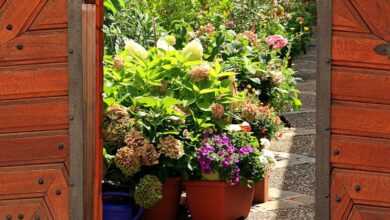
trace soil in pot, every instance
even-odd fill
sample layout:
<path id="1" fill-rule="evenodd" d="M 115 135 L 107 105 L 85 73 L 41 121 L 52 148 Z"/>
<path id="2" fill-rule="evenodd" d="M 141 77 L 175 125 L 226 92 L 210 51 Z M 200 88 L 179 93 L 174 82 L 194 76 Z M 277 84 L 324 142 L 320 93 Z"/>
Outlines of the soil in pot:
<path id="1" fill-rule="evenodd" d="M 255 191 L 254 198 L 253 202 L 257 204 L 258 203 L 264 203 L 268 201 L 269 199 L 269 175 L 265 175 L 264 179 L 255 184 Z"/>
<path id="2" fill-rule="evenodd" d="M 163 185 L 163 197 L 152 209 L 145 209 L 144 220 L 173 220 L 177 219 L 177 214 L 178 214 L 181 192 L 181 182 L 180 178 L 168 178 Z"/>
<path id="3" fill-rule="evenodd" d="M 185 183 L 185 189 L 187 193 L 187 201 L 193 220 L 236 220 L 240 218 L 244 218 L 248 216 L 252 203 L 254 195 L 254 188 L 250 188 L 242 185 L 232 186 L 224 182 L 216 181 L 189 181 Z"/>

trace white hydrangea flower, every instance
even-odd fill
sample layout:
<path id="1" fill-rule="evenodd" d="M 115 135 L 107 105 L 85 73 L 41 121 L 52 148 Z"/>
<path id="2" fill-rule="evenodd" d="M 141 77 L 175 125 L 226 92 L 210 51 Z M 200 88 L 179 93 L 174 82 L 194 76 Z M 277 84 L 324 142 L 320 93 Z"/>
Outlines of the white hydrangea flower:
<path id="1" fill-rule="evenodd" d="M 271 142 L 266 138 L 261 138 L 260 141 L 261 145 L 265 148 L 269 148 L 271 146 Z"/>
<path id="2" fill-rule="evenodd" d="M 267 159 L 269 165 L 270 164 L 275 164 L 276 162 L 275 156 L 273 152 L 265 149 L 263 149 L 262 152 L 263 156 Z"/>
<path id="3" fill-rule="evenodd" d="M 184 56 L 190 61 L 194 61 L 201 60 L 203 56 L 203 47 L 199 39 L 195 39 L 186 45 L 182 51 Z"/>
<path id="4" fill-rule="evenodd" d="M 227 125 L 227 130 L 231 132 L 237 132 L 241 131 L 241 126 L 237 124 L 232 124 L 228 126 Z"/>
<path id="5" fill-rule="evenodd" d="M 169 44 L 165 38 L 166 37 L 164 37 L 160 38 L 157 42 L 157 48 L 161 49 L 165 51 L 170 51 L 174 50 L 174 47 Z"/>
<path id="6" fill-rule="evenodd" d="M 139 58 L 140 59 L 144 60 L 147 58 L 148 54 L 147 50 L 141 45 L 134 41 L 135 40 L 128 39 L 127 41 L 126 39 L 125 48 L 127 52 L 128 52 L 130 56 Z"/>

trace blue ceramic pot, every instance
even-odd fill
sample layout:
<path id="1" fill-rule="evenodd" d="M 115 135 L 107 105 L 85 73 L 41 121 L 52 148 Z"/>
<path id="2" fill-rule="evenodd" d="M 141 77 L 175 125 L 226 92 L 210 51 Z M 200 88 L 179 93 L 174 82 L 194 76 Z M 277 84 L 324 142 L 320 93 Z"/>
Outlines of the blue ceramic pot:
<path id="1" fill-rule="evenodd" d="M 138 207 L 132 202 L 130 198 L 129 193 L 123 192 L 103 192 L 103 220 L 140 220 L 143 214 L 143 209 Z"/>

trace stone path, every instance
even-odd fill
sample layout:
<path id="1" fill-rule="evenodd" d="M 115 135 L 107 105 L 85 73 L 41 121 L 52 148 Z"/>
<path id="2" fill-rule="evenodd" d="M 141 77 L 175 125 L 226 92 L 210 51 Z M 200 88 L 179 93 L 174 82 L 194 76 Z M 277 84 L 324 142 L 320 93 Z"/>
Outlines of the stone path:
<path id="1" fill-rule="evenodd" d="M 294 60 L 294 67 L 297 72 L 297 76 L 302 79 L 299 82 L 299 87 L 303 104 L 301 111 L 285 113 L 284 115 L 293 127 L 285 129 L 284 135 L 279 141 L 272 144 L 269 150 L 274 151 L 277 159 L 277 163 L 272 171 L 270 182 L 270 195 L 271 199 L 269 202 L 253 206 L 250 214 L 247 219 L 250 220 L 290 220 L 294 219 L 301 220 L 309 220 L 314 219 L 314 203 L 315 167 L 315 109 L 316 95 L 315 91 L 316 83 L 316 45 L 313 43 L 309 46 L 307 54 L 302 55 Z"/>

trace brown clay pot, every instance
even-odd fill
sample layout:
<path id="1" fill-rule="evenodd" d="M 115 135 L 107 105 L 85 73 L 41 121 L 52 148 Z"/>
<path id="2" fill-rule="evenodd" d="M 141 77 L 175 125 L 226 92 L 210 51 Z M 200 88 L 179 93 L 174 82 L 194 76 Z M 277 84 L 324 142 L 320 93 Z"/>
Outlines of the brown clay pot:
<path id="1" fill-rule="evenodd" d="M 252 203 L 254 195 L 254 189 L 244 186 L 239 185 L 235 186 L 231 186 L 225 182 L 215 181 L 189 181 L 185 183 L 185 188 L 187 195 L 187 201 L 193 220 L 236 220 L 240 218 L 244 218 L 248 216 Z"/>
<path id="2" fill-rule="evenodd" d="M 179 207 L 181 192 L 181 182 L 180 178 L 168 178 L 163 185 L 163 197 L 153 208 L 149 209 L 145 209 L 144 220 L 176 220 Z"/>
<path id="3" fill-rule="evenodd" d="M 268 201 L 269 199 L 269 174 L 267 174 L 262 181 L 260 181 L 256 183 L 254 188 L 255 190 L 253 203 L 264 203 Z"/>

